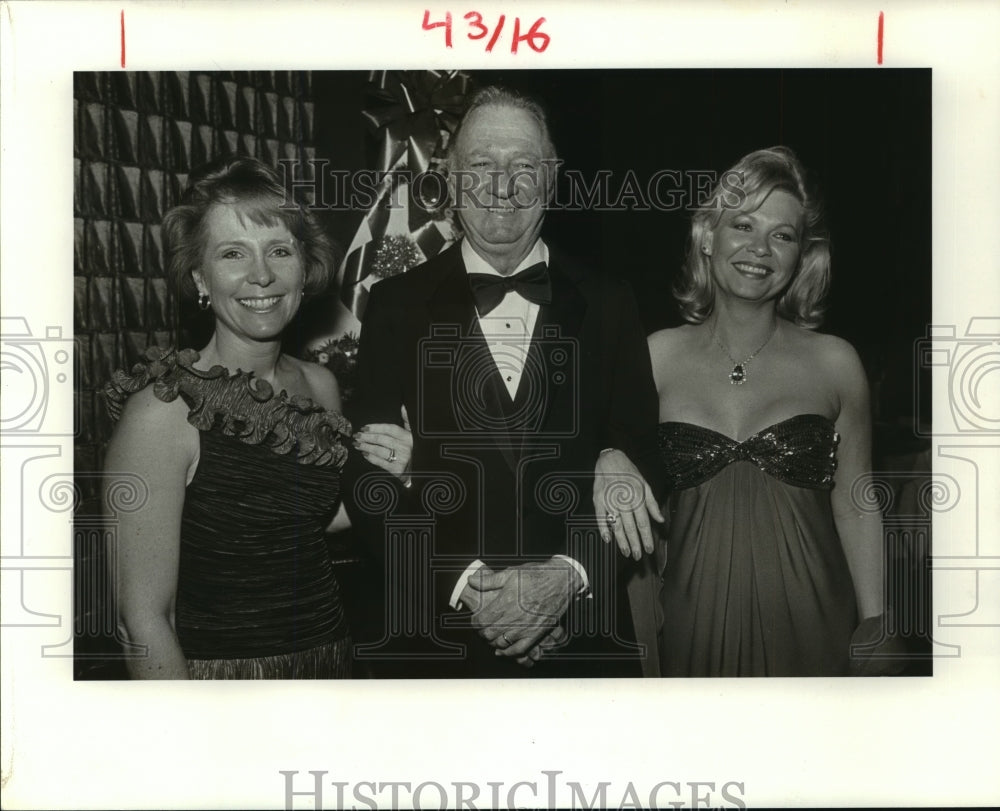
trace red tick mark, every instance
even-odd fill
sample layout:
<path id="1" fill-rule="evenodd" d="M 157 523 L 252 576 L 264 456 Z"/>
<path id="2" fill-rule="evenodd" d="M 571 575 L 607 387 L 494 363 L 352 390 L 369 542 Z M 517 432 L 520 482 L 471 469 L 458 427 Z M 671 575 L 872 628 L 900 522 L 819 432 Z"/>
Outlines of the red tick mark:
<path id="1" fill-rule="evenodd" d="M 881 65 L 883 61 L 883 45 L 884 23 L 884 13 L 880 11 L 878 19 L 877 42 L 877 64 Z"/>
<path id="2" fill-rule="evenodd" d="M 121 58 L 120 63 L 122 68 L 125 68 L 126 58 L 125 22 L 124 21 L 124 10 L 121 10 L 120 17 L 121 45 Z"/>

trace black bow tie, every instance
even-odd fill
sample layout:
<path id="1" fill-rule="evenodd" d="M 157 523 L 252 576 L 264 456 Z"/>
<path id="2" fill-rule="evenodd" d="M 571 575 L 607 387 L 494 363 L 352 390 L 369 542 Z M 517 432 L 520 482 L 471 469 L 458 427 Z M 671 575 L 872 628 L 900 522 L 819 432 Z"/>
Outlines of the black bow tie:
<path id="1" fill-rule="evenodd" d="M 510 276 L 479 273 L 469 273 L 468 277 L 479 316 L 484 317 L 500 304 L 507 292 L 513 290 L 528 301 L 537 304 L 548 304 L 551 300 L 551 285 L 546 263 L 540 262 Z"/>

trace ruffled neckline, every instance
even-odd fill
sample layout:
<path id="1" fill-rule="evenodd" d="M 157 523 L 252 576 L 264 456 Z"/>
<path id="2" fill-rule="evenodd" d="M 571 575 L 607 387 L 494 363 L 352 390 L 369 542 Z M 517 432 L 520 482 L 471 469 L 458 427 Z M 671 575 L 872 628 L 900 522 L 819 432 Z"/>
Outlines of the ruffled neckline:
<path id="1" fill-rule="evenodd" d="M 129 397 L 152 383 L 154 396 L 164 402 L 172 402 L 180 395 L 189 406 L 188 422 L 200 431 L 218 430 L 247 444 L 264 445 L 281 455 L 294 453 L 297 461 L 306 464 L 343 466 L 348 452 L 341 439 L 351 436 L 351 424 L 339 413 L 325 409 L 308 397 L 287 394 L 285 390 L 275 393 L 273 386 L 250 372 L 238 370 L 234 373 L 222 365 L 213 365 L 208 371 L 194 368 L 201 355 L 194 349 L 166 350 L 154 346 L 147 349 L 142 359 L 128 371 L 117 370 L 101 392 L 112 421 L 118 421 Z"/>

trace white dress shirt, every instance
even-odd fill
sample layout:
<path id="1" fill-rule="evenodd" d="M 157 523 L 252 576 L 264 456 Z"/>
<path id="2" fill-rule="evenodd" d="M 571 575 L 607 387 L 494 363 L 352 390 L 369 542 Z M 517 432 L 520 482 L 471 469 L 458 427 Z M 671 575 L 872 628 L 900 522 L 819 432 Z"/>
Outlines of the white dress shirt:
<path id="1" fill-rule="evenodd" d="M 476 316 L 511 399 L 515 398 L 525 363 L 540 305 L 528 301 L 515 291 L 508 291 L 500 303 L 485 317 Z M 502 276 L 464 240 L 461 247 L 463 259 L 467 272 Z M 539 239 L 527 256 L 515 269 L 515 273 L 539 262 L 548 265 L 549 253 L 546 245 Z"/>

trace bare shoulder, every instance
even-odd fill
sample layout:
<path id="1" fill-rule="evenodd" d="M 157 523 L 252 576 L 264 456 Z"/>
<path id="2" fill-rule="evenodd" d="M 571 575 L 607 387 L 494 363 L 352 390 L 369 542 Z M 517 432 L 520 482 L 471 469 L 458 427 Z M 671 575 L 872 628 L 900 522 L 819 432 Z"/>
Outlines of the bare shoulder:
<path id="1" fill-rule="evenodd" d="M 857 352 L 849 342 L 840 337 L 795 327 L 792 340 L 803 368 L 813 370 L 830 390 L 838 409 L 843 413 L 844 408 L 867 409 L 869 386 L 866 371 Z"/>
<path id="2" fill-rule="evenodd" d="M 684 325 L 677 327 L 660 330 L 649 335 L 647 339 L 654 380 L 657 390 L 662 392 L 670 382 L 688 373 L 685 364 L 689 364 L 698 328 L 692 325 Z"/>
<path id="3" fill-rule="evenodd" d="M 320 405 L 329 410 L 339 411 L 341 407 L 341 400 L 338 382 L 334 374 L 326 367 L 316 363 L 293 358 L 289 356 L 289 360 L 294 364 L 305 384 L 310 398 Z"/>
<path id="4" fill-rule="evenodd" d="M 180 427 L 186 425 L 192 430 L 196 430 L 187 423 L 188 406 L 182 398 L 178 397 L 170 401 L 164 401 L 156 396 L 152 385 L 148 385 L 130 396 L 125 404 L 118 426 L 122 428 L 128 428 L 134 425 L 147 429 L 154 429 L 157 434 L 156 426 L 162 426 L 161 430 L 169 432 L 175 431 Z"/>
<path id="5" fill-rule="evenodd" d="M 109 444 L 107 457 L 109 462 L 141 459 L 154 466 L 164 465 L 173 462 L 179 465 L 189 464 L 197 455 L 199 447 L 198 431 L 186 420 L 190 409 L 181 397 L 167 402 L 159 399 L 150 385 L 131 395 L 125 404 Z"/>
<path id="6" fill-rule="evenodd" d="M 692 325 L 683 325 L 678 327 L 659 330 L 649 335 L 647 339 L 651 357 L 654 367 L 660 364 L 667 363 L 676 358 L 689 346 L 695 337 L 696 327 Z"/>
<path id="7" fill-rule="evenodd" d="M 799 327 L 793 327 L 791 334 L 792 341 L 807 357 L 810 362 L 815 364 L 825 372 L 839 376 L 854 377 L 859 374 L 863 377 L 864 371 L 861 361 L 854 347 L 846 340 L 834 335 L 819 333 Z"/>

